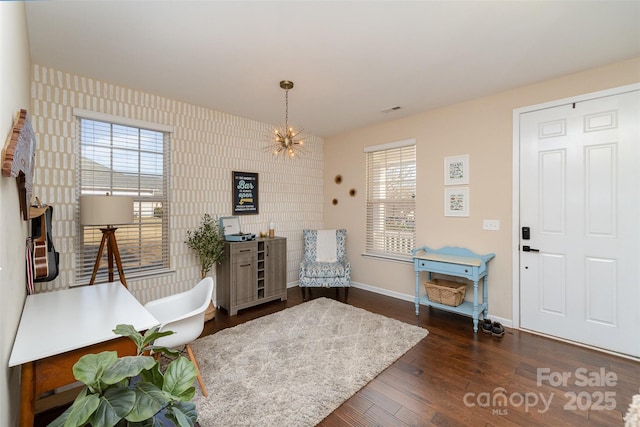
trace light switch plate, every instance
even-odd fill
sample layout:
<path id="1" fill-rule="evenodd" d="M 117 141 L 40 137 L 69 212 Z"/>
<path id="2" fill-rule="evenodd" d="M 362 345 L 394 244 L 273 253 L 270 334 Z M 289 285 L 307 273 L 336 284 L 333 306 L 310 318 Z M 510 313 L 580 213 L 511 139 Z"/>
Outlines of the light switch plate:
<path id="1" fill-rule="evenodd" d="M 486 230 L 496 231 L 500 230 L 500 221 L 498 220 L 484 220 L 483 223 L 483 229 Z"/>

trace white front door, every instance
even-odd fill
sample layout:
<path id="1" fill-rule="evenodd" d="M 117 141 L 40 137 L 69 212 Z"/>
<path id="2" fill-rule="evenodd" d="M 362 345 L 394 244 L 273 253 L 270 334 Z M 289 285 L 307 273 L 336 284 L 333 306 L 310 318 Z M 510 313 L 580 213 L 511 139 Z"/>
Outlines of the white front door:
<path id="1" fill-rule="evenodd" d="M 640 357 L 640 90 L 521 114 L 520 121 L 520 322 L 522 328 L 629 355 Z"/>

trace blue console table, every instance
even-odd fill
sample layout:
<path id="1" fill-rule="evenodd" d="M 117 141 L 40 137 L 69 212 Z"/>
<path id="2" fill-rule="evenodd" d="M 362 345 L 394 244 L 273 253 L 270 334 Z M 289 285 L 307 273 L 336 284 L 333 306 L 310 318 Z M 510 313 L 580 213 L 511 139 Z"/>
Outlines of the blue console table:
<path id="1" fill-rule="evenodd" d="M 441 309 L 469 316 L 473 318 L 473 330 L 477 332 L 480 313 L 486 318 L 488 314 L 488 288 L 487 284 L 488 268 L 488 262 L 496 255 L 492 253 L 483 255 L 479 255 L 465 248 L 453 247 L 446 247 L 436 250 L 423 246 L 412 251 L 415 275 L 415 305 L 416 315 L 418 315 L 420 303 Z M 420 298 L 420 272 L 427 272 L 430 280 L 433 273 L 466 278 L 473 282 L 473 302 L 465 301 L 460 305 L 456 307 L 429 301 L 427 294 Z M 483 279 L 483 296 L 481 303 L 478 299 L 478 286 L 480 279 Z"/>

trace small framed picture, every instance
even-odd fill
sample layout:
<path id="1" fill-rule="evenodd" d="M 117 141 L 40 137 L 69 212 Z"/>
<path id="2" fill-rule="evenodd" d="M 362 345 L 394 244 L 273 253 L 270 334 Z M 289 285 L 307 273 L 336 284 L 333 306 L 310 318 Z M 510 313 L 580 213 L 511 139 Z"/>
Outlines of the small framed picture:
<path id="1" fill-rule="evenodd" d="M 237 215 L 258 214 L 259 198 L 258 173 L 246 172 L 232 171 L 232 182 L 233 216 Z"/>
<path id="2" fill-rule="evenodd" d="M 468 187 L 461 187 L 459 188 L 445 188 L 444 193 L 444 216 L 461 217 L 469 217 L 469 191 Z"/>
<path id="3" fill-rule="evenodd" d="M 444 158 L 444 185 L 456 185 L 469 184 L 469 155 L 460 155 L 462 156 L 448 157 Z"/>

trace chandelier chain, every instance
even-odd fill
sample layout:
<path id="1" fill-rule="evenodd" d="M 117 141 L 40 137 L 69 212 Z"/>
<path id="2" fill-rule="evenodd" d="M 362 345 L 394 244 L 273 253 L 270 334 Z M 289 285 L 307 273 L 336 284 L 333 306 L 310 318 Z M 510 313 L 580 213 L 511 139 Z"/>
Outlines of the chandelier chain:
<path id="1" fill-rule="evenodd" d="M 285 131 L 289 130 L 288 129 L 288 89 L 286 89 L 285 92 Z"/>

